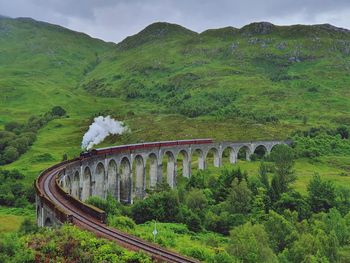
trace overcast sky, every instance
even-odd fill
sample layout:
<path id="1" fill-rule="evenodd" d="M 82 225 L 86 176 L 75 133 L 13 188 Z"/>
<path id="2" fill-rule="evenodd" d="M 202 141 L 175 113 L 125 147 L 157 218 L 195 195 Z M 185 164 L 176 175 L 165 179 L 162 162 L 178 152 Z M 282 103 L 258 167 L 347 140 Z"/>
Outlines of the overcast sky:
<path id="1" fill-rule="evenodd" d="M 119 42 L 127 36 L 137 33 L 149 24 L 158 21 L 163 21 L 180 24 L 192 30 L 199 32 L 209 28 L 215 28 L 228 26 L 241 27 L 246 24 L 258 21 L 268 21 L 280 25 L 330 23 L 336 26 L 343 27 L 350 29 L 350 0 L 217 0 L 95 0 L 0 0 L 0 14 L 12 17 L 31 17 L 35 19 L 61 25 L 68 28 L 86 33 L 94 37 L 103 39 L 107 41 Z"/>

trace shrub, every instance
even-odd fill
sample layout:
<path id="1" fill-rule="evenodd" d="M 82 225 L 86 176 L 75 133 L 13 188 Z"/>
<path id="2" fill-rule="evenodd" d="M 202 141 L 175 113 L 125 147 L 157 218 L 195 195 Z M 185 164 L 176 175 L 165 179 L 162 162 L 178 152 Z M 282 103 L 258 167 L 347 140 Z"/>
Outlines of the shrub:
<path id="1" fill-rule="evenodd" d="M 136 223 L 143 223 L 155 219 L 162 222 L 174 222 L 178 216 L 179 210 L 179 200 L 177 195 L 175 191 L 165 192 L 155 193 L 143 200 L 138 201 L 133 205 L 131 213 L 132 213 L 132 217 Z"/>
<path id="2" fill-rule="evenodd" d="M 307 189 L 309 196 L 309 201 L 312 211 L 316 213 L 324 211 L 326 212 L 335 205 L 336 201 L 336 193 L 335 188 L 332 182 L 322 180 L 320 176 L 317 174 L 315 174 L 308 184 Z"/>
<path id="3" fill-rule="evenodd" d="M 277 262 L 277 257 L 269 246 L 269 238 L 262 225 L 258 224 L 252 225 L 250 222 L 243 225 L 236 227 L 230 231 L 230 244 L 226 251 L 232 256 L 236 257 L 243 262 Z"/>
<path id="4" fill-rule="evenodd" d="M 51 110 L 51 114 L 54 116 L 60 116 L 58 117 L 64 116 L 66 115 L 66 111 L 60 106 L 54 106 Z"/>
<path id="5" fill-rule="evenodd" d="M 97 196 L 92 196 L 88 198 L 85 202 L 99 208 L 107 213 L 107 215 L 120 215 L 119 207 L 120 209 L 121 204 L 118 203 L 118 202 L 114 197 L 109 194 L 108 194 L 106 199 L 103 199 Z"/>
<path id="6" fill-rule="evenodd" d="M 132 230 L 134 229 L 136 224 L 135 223 L 131 218 L 124 216 L 108 216 L 108 225 L 109 225 L 118 229 L 125 230 Z"/>
<path id="7" fill-rule="evenodd" d="M 16 148 L 12 146 L 7 146 L 4 151 L 2 155 L 2 162 L 5 163 L 10 163 L 14 161 L 18 158 L 19 154 Z"/>
<path id="8" fill-rule="evenodd" d="M 180 209 L 178 217 L 178 221 L 183 223 L 187 225 L 189 230 L 196 232 L 202 231 L 201 220 L 198 215 L 193 212 L 185 206 L 181 206 Z"/>

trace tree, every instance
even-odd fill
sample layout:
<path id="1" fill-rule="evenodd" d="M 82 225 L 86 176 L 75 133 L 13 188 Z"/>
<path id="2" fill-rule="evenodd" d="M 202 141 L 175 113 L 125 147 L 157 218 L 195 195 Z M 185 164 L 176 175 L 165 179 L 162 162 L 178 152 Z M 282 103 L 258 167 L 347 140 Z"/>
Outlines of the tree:
<path id="1" fill-rule="evenodd" d="M 29 144 L 29 140 L 27 138 L 23 137 L 20 137 L 16 139 L 11 141 L 9 144 L 11 146 L 12 146 L 17 149 L 18 153 L 21 154 L 25 153 L 27 151 Z"/>
<path id="2" fill-rule="evenodd" d="M 205 225 L 206 229 L 219 233 L 226 235 L 228 235 L 230 230 L 232 227 L 244 224 L 246 222 L 247 218 L 247 217 L 241 214 L 232 214 L 226 211 L 222 211 L 217 214 L 212 211 L 208 211 L 206 214 L 205 219 Z"/>
<path id="3" fill-rule="evenodd" d="M 316 213 L 324 211 L 326 212 L 335 205 L 336 201 L 336 193 L 335 188 L 332 182 L 322 180 L 320 176 L 317 174 L 315 174 L 308 184 L 307 189 L 309 196 L 309 198 L 308 198 L 312 211 Z"/>
<path id="4" fill-rule="evenodd" d="M 265 229 L 269 237 L 269 240 L 275 252 L 278 253 L 282 251 L 287 247 L 291 245 L 297 238 L 298 234 L 294 226 L 287 220 L 282 216 L 271 210 L 268 215 L 268 220 L 264 223 Z"/>
<path id="5" fill-rule="evenodd" d="M 341 138 L 344 139 L 348 139 L 349 137 L 349 127 L 345 125 L 343 125 L 341 126 L 336 129 L 336 133 L 339 134 L 340 134 Z"/>
<path id="6" fill-rule="evenodd" d="M 257 190 L 257 194 L 255 195 L 252 203 L 251 214 L 251 222 L 255 223 L 259 222 L 264 221 L 265 217 L 266 217 L 266 213 L 268 213 L 270 206 L 270 199 L 265 188 L 261 187 L 260 186 Z"/>
<path id="7" fill-rule="evenodd" d="M 190 188 L 197 188 L 201 189 L 205 188 L 207 184 L 206 183 L 206 177 L 209 177 L 208 172 L 207 170 L 199 170 L 190 177 L 186 187 L 189 189 Z"/>
<path id="8" fill-rule="evenodd" d="M 282 213 L 286 210 L 295 211 L 298 213 L 298 218 L 299 220 L 308 219 L 311 215 L 310 206 L 306 199 L 301 194 L 293 190 L 288 192 L 281 195 L 279 200 L 278 200 L 274 203 L 274 207 L 277 212 Z"/>
<path id="9" fill-rule="evenodd" d="M 232 186 L 226 201 L 225 202 L 227 211 L 234 214 L 235 213 L 247 214 L 250 210 L 251 206 L 252 194 L 251 190 L 249 189 L 245 180 L 244 180 L 240 182 L 236 179 L 232 182 Z"/>
<path id="10" fill-rule="evenodd" d="M 281 144 L 283 145 L 277 145 L 270 155 L 271 159 L 274 163 L 275 169 L 275 173 L 271 183 L 272 191 L 273 194 L 272 199 L 279 198 L 280 195 L 288 191 L 290 187 L 290 184 L 294 182 L 296 178 L 292 169 L 294 164 L 294 155 L 292 150 L 289 146 Z"/>
<path id="11" fill-rule="evenodd" d="M 241 171 L 239 167 L 238 169 L 223 169 L 219 177 L 215 183 L 210 185 L 212 191 L 214 195 L 215 200 L 218 202 L 225 201 L 226 198 L 230 191 L 232 184 L 232 183 L 235 178 L 240 182 L 243 180 L 247 180 L 247 175 L 246 173 Z"/>
<path id="12" fill-rule="evenodd" d="M 331 208 L 328 213 L 323 213 L 322 216 L 321 220 L 323 224 L 315 224 L 315 228 L 316 227 L 322 228 L 328 235 L 333 234 L 335 235 L 340 246 L 343 246 L 348 244 L 350 236 L 350 230 L 347 224 L 346 219 L 347 218 L 342 217 L 342 216 L 338 210 L 334 208 Z"/>
<path id="13" fill-rule="evenodd" d="M 60 106 L 56 106 L 51 109 L 51 114 L 54 116 L 58 116 L 60 117 L 66 115 L 66 111 Z"/>
<path id="14" fill-rule="evenodd" d="M 339 211 L 343 215 L 347 214 L 350 210 L 350 192 L 347 186 L 338 186 L 336 190 L 337 199 L 336 200 L 336 206 Z"/>
<path id="15" fill-rule="evenodd" d="M 4 127 L 6 131 L 14 132 L 15 133 L 19 133 L 20 131 L 23 127 L 23 125 L 19 123 L 13 121 L 11 122 L 10 122 L 4 125 L 6 126 Z"/>
<path id="16" fill-rule="evenodd" d="M 6 163 L 10 163 L 14 161 L 18 158 L 19 154 L 16 148 L 12 146 L 7 146 L 9 147 L 6 147 L 3 153 L 2 158 L 5 164 Z"/>
<path id="17" fill-rule="evenodd" d="M 245 224 L 237 227 L 230 231 L 230 244 L 226 251 L 232 256 L 236 257 L 243 262 L 251 263 L 262 262 L 277 262 L 277 257 L 269 246 L 269 238 L 262 225 L 258 224 L 253 225 L 249 222 Z"/>
<path id="18" fill-rule="evenodd" d="M 131 210 L 132 216 L 136 223 L 143 223 L 147 221 L 153 220 L 155 219 L 162 222 L 173 222 L 177 219 L 179 211 L 179 200 L 177 195 L 175 191 L 170 191 L 166 192 L 154 193 L 147 198 L 143 200 L 138 201 L 133 205 Z"/>
<path id="19" fill-rule="evenodd" d="M 261 162 L 259 168 L 259 174 L 258 178 L 262 185 L 263 185 L 268 191 L 270 187 L 269 183 L 268 174 L 268 167 L 266 163 L 265 162 Z"/>
<path id="20" fill-rule="evenodd" d="M 190 209 L 195 213 L 198 215 L 203 215 L 204 212 L 208 205 L 208 202 L 203 190 L 197 189 L 191 189 L 187 194 L 185 198 L 185 203 L 189 209 Z"/>
<path id="21" fill-rule="evenodd" d="M 37 231 L 38 229 L 38 227 L 36 223 L 32 220 L 28 218 L 25 218 L 21 224 L 19 231 L 21 233 L 27 234 L 29 233 L 33 233 Z"/>
<path id="22" fill-rule="evenodd" d="M 294 242 L 289 250 L 285 250 L 284 253 L 287 257 L 289 262 L 293 262 L 297 263 L 302 262 L 336 262 L 338 241 L 333 231 L 329 234 L 325 233 L 322 229 L 316 228 L 313 233 L 302 233 L 298 239 Z"/>
<path id="23" fill-rule="evenodd" d="M 201 220 L 197 214 L 190 210 L 187 206 L 183 205 L 179 207 L 181 208 L 180 209 L 178 217 L 178 221 L 187 225 L 189 230 L 196 232 L 202 231 Z"/>

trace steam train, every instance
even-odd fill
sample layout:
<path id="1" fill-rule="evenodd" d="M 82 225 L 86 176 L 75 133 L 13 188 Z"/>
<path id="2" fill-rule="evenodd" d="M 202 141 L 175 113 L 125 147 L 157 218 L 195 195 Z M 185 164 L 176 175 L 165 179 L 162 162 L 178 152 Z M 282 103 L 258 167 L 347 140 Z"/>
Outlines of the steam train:
<path id="1" fill-rule="evenodd" d="M 195 139 L 191 140 L 187 140 L 169 141 L 153 142 L 136 144 L 117 146 L 97 149 L 93 149 L 85 152 L 81 152 L 80 157 L 80 159 L 82 159 L 98 155 L 106 155 L 115 153 L 126 152 L 139 149 L 155 148 L 166 147 L 170 147 L 180 145 L 204 144 L 209 144 L 214 142 L 213 139 Z"/>

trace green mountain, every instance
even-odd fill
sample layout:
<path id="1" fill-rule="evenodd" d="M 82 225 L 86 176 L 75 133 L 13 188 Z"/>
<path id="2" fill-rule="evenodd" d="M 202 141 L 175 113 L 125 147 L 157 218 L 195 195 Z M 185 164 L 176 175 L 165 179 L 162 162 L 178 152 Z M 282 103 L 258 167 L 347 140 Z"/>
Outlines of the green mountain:
<path id="1" fill-rule="evenodd" d="M 61 106 L 67 111 L 69 118 L 54 120 L 40 130 L 38 138 L 32 149 L 11 166 L 20 167 L 30 164 L 34 172 L 46 165 L 41 162 L 33 166 L 32 157 L 46 153 L 49 147 L 54 160 L 59 160 L 64 152 L 73 155 L 80 151 L 80 141 L 93 116 L 109 114 L 127 123 L 133 133 L 124 136 L 110 137 L 104 144 L 120 143 L 152 140 L 203 137 L 238 140 L 285 138 L 295 129 L 306 129 L 313 126 L 325 126 L 336 127 L 342 124 L 350 124 L 350 95 L 349 91 L 350 77 L 350 34 L 348 30 L 328 25 L 311 25 L 278 26 L 265 22 L 249 24 L 240 29 L 229 27 L 207 30 L 201 33 L 197 33 L 175 24 L 165 23 L 154 23 L 135 35 L 128 37 L 118 44 L 108 43 L 62 27 L 25 18 L 15 19 L 0 17 L 0 127 L 13 120 L 23 122 L 33 115 L 43 114 L 55 106 Z"/>
<path id="2" fill-rule="evenodd" d="M 350 34 L 348 30 L 337 28 L 330 25 L 299 26 L 276 26 L 266 22 L 249 24 L 240 29 L 230 27 L 205 31 L 199 35 L 178 26 L 165 23 L 158 23 L 151 25 L 139 33 L 119 43 L 113 57 L 106 57 L 83 81 L 81 87 L 90 93 L 99 96 L 111 95 L 117 97 L 123 96 L 132 101 L 139 100 L 159 104 L 165 112 L 181 114 L 188 117 L 196 117 L 206 115 L 227 118 L 241 118 L 259 123 L 280 122 L 297 123 L 307 119 L 311 122 L 332 124 L 349 123 L 348 111 L 349 107 L 348 89 L 349 77 Z"/>

